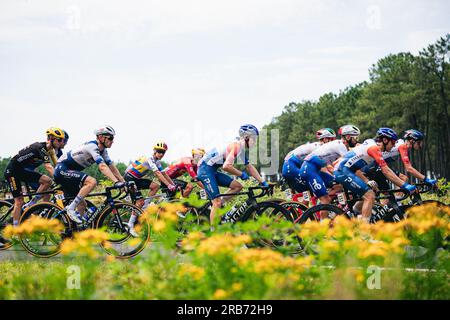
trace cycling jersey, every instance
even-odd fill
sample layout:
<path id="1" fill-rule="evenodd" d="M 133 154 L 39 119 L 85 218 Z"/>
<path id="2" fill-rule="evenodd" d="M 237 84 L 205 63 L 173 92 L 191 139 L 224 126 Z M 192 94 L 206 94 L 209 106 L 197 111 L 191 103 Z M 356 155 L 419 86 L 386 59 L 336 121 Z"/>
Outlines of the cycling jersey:
<path id="1" fill-rule="evenodd" d="M 242 148 L 240 142 L 234 142 L 219 150 L 215 148 L 205 154 L 205 155 L 200 161 L 198 167 L 198 178 L 204 186 L 209 199 L 212 200 L 218 197 L 220 193 L 219 186 L 225 187 L 229 187 L 233 181 L 232 177 L 224 173 L 217 171 L 225 162 L 228 156 L 232 154 L 232 160 L 239 159 L 243 164 L 248 165 L 249 161 L 245 153 L 245 148 Z"/>
<path id="2" fill-rule="evenodd" d="M 308 190 L 308 188 L 304 181 L 301 178 L 301 174 L 300 169 L 303 163 L 304 158 L 313 151 L 320 147 L 322 145 L 317 142 L 313 143 L 308 143 L 304 144 L 289 152 L 285 159 L 282 170 L 282 174 L 291 189 L 295 190 L 297 192 L 302 192 Z"/>
<path id="3" fill-rule="evenodd" d="M 200 161 L 199 166 L 205 164 L 209 166 L 218 168 L 222 166 L 229 155 L 233 153 L 233 160 L 237 158 L 244 164 L 247 165 L 249 164 L 249 160 L 245 153 L 245 148 L 242 148 L 240 142 L 234 142 L 229 144 L 225 148 L 219 149 L 215 148 L 206 153 Z"/>
<path id="4" fill-rule="evenodd" d="M 58 164 L 62 165 L 66 168 L 70 170 L 76 170 L 80 171 L 90 166 L 95 163 L 100 164 L 105 162 L 108 166 L 112 164 L 112 162 L 109 156 L 106 148 L 102 151 L 100 151 L 98 146 L 97 141 L 89 141 L 82 145 L 77 148 L 73 149 L 58 159 Z"/>
<path id="5" fill-rule="evenodd" d="M 138 159 L 134 161 L 127 167 L 126 172 L 128 174 L 138 179 L 142 178 L 146 175 L 150 173 L 161 171 L 163 170 L 163 168 L 160 160 L 155 159 L 153 156 L 149 157 L 143 156 Z"/>
<path id="6" fill-rule="evenodd" d="M 185 157 L 171 164 L 165 171 L 170 178 L 173 179 L 177 178 L 187 173 L 194 179 L 198 178 L 197 177 L 197 165 L 192 163 L 193 159 L 192 157 Z"/>
<path id="7" fill-rule="evenodd" d="M 304 160 L 305 157 L 321 146 L 322 146 L 322 144 L 318 142 L 313 142 L 315 143 L 307 143 L 300 146 L 288 153 L 284 159 L 286 161 L 290 159 L 295 156 L 300 160 Z"/>
<path id="8" fill-rule="evenodd" d="M 310 153 L 309 155 L 305 157 L 305 161 L 315 165 L 320 168 L 324 167 L 327 165 L 331 165 L 334 161 L 343 156 L 349 151 L 342 140 L 335 140 L 330 142 L 329 142 L 322 145 Z"/>
<path id="9" fill-rule="evenodd" d="M 410 162 L 408 152 L 408 147 L 404 140 L 400 139 L 399 139 L 391 150 L 382 152 L 382 156 L 386 163 L 391 163 L 397 160 L 398 157 L 400 156 L 403 163 L 406 165 L 410 164 Z M 363 167 L 361 170 L 365 173 L 373 172 L 379 169 L 379 168 L 376 162 L 373 162 Z"/>
<path id="10" fill-rule="evenodd" d="M 362 168 L 375 162 L 379 165 L 380 168 L 388 166 L 383 158 L 380 148 L 372 138 L 368 140 L 364 141 L 364 143 L 357 146 L 350 151 L 340 160 L 334 173 L 337 182 L 343 185 L 344 188 L 351 191 L 357 195 L 362 196 L 371 189 L 360 177 L 358 177 L 355 173 Z"/>
<path id="11" fill-rule="evenodd" d="M 18 168 L 27 168 L 33 170 L 35 169 L 44 163 L 50 163 L 51 159 L 55 157 L 54 154 L 54 150 L 47 150 L 46 142 L 36 142 L 21 150 L 10 160 L 11 166 Z"/>
<path id="12" fill-rule="evenodd" d="M 346 153 L 337 166 L 340 170 L 343 166 L 355 172 L 368 165 L 374 162 L 378 164 L 381 168 L 387 165 L 384 159 L 380 149 L 376 142 L 372 139 L 368 139 L 361 144 L 355 147 L 350 151 Z"/>

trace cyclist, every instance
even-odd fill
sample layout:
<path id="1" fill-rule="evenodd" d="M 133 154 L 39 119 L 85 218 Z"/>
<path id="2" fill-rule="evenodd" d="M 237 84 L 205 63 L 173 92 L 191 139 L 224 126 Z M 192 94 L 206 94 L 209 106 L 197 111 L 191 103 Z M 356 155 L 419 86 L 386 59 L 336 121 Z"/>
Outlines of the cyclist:
<path id="1" fill-rule="evenodd" d="M 180 159 L 172 164 L 164 171 L 174 182 L 178 186 L 183 190 L 182 197 L 188 197 L 192 191 L 194 187 L 193 185 L 177 178 L 187 173 L 189 174 L 192 179 L 192 181 L 198 183 L 199 187 L 203 189 L 203 184 L 198 180 L 197 175 L 197 169 L 198 164 L 201 159 L 205 154 L 205 150 L 200 148 L 196 149 L 192 149 L 192 157 L 184 157 Z"/>
<path id="2" fill-rule="evenodd" d="M 18 152 L 9 162 L 5 171 L 5 177 L 9 188 L 14 198 L 13 219 L 13 225 L 17 226 L 19 222 L 21 210 L 34 204 L 42 198 L 47 202 L 51 195 L 36 195 L 24 207 L 24 200 L 21 188 L 21 182 L 30 184 L 39 185 L 37 189 L 37 193 L 44 192 L 50 188 L 54 174 L 54 166 L 57 162 L 55 151 L 63 144 L 64 134 L 63 130 L 57 127 L 53 127 L 46 130 L 47 141 L 34 143 Z M 51 177 L 39 173 L 34 170 L 42 164 Z"/>
<path id="3" fill-rule="evenodd" d="M 307 185 L 301 180 L 300 173 L 300 169 L 303 163 L 305 157 L 318 148 L 322 145 L 331 141 L 335 140 L 336 134 L 333 129 L 328 128 L 324 128 L 316 131 L 316 137 L 320 142 L 307 143 L 300 146 L 295 149 L 287 154 L 284 160 L 282 171 L 282 175 L 291 189 L 296 192 L 302 192 L 308 190 Z"/>
<path id="4" fill-rule="evenodd" d="M 419 150 L 423 147 L 424 134 L 418 130 L 411 129 L 404 132 L 404 140 L 398 139 L 394 147 L 390 151 L 386 151 L 382 153 L 384 161 L 389 164 L 397 160 L 399 156 L 407 172 L 411 174 L 418 179 L 429 185 L 434 185 L 438 182 L 434 179 L 429 179 L 412 166 L 409 157 L 408 152 L 410 149 Z M 370 164 L 361 169 L 368 178 L 377 182 L 378 186 L 381 190 L 386 190 L 390 188 L 388 182 L 382 172 L 380 167 L 375 163 Z M 402 180 L 406 182 L 408 178 L 406 175 L 394 171 Z"/>
<path id="5" fill-rule="evenodd" d="M 146 189 L 150 189 L 148 196 L 150 197 L 156 194 L 160 186 L 158 182 L 162 182 L 171 191 L 176 191 L 176 185 L 168 175 L 163 171 L 163 167 L 161 161 L 168 149 L 167 143 L 159 142 L 153 146 L 153 155 L 149 157 L 143 156 L 131 163 L 126 169 L 124 177 L 126 181 L 135 181 L 138 190 Z M 140 198 L 136 204 L 140 207 L 144 207 L 144 199 Z M 158 179 L 146 179 L 143 177 L 153 174 Z"/>
<path id="6" fill-rule="evenodd" d="M 348 152 L 349 148 L 353 148 L 357 145 L 360 132 L 359 128 L 353 125 L 345 125 L 340 128 L 338 132 L 341 136 L 341 140 L 335 140 L 322 145 L 311 153 L 305 158 L 300 171 L 300 177 L 305 182 L 316 197 L 318 197 L 322 204 L 327 204 L 331 202 L 331 199 L 327 189 L 333 187 L 331 195 L 338 190 L 339 186 L 332 186 L 335 180 L 333 175 L 330 174 L 329 167 L 339 158 L 343 156 Z M 328 213 L 324 211 L 324 217 L 327 217 Z"/>
<path id="7" fill-rule="evenodd" d="M 363 221 L 369 222 L 372 209 L 375 199 L 375 191 L 379 190 L 376 182 L 365 177 L 359 169 L 375 161 L 385 176 L 396 185 L 410 193 L 415 192 L 416 187 L 405 182 L 390 169 L 383 158 L 382 152 L 390 152 L 394 147 L 398 138 L 397 134 L 392 128 L 378 128 L 375 139 L 367 139 L 364 143 L 357 146 L 347 153 L 339 162 L 336 168 L 335 173 L 336 181 L 355 194 L 364 198 L 354 206 L 355 213 L 361 212 Z"/>
<path id="8" fill-rule="evenodd" d="M 213 202 L 210 215 L 210 225 L 214 226 L 215 215 L 217 211 L 224 203 L 232 198 L 232 196 L 227 196 L 222 199 L 218 196 L 220 195 L 219 186 L 230 188 L 226 193 L 228 194 L 240 192 L 243 188 L 242 184 L 228 175 L 217 170 L 222 169 L 226 172 L 238 177 L 243 180 L 249 179 L 249 175 L 256 179 L 263 186 L 268 186 L 254 166 L 249 161 L 245 151 L 255 147 L 258 135 L 259 137 L 259 132 L 257 128 L 249 123 L 240 127 L 239 132 L 239 140 L 228 145 L 221 149 L 215 148 L 206 153 L 204 157 L 200 160 L 198 167 L 198 178 L 204 186 L 209 199 Z M 245 165 L 247 171 L 241 171 L 234 167 L 234 163 L 236 159 Z"/>
<path id="9" fill-rule="evenodd" d="M 88 219 L 84 216 L 86 209 L 86 203 L 84 199 L 97 185 L 96 179 L 80 171 L 96 163 L 101 173 L 114 182 L 116 186 L 124 186 L 124 180 L 117 168 L 110 158 L 107 151 L 112 145 L 116 134 L 114 129 L 107 125 L 95 130 L 96 140 L 90 141 L 64 154 L 58 161 L 55 171 L 55 181 L 60 184 L 65 194 L 75 199 L 65 208 L 70 219 L 77 223 L 83 223 L 82 219 Z"/>

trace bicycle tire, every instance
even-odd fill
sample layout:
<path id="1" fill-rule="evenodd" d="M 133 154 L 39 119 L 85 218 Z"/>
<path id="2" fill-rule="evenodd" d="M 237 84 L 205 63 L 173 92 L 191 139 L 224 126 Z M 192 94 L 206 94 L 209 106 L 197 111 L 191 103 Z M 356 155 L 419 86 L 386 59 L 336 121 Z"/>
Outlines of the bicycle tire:
<path id="1" fill-rule="evenodd" d="M 106 229 L 105 231 L 111 235 L 110 239 L 107 240 L 101 244 L 101 246 L 105 252 L 119 259 L 128 259 L 137 255 L 146 247 L 150 237 L 150 230 L 148 222 L 141 223 L 138 218 L 135 225 L 135 227 L 141 226 L 140 235 L 138 238 L 133 238 L 128 231 L 128 226 L 122 221 L 123 226 L 122 230 L 118 225 L 118 221 L 113 217 L 118 217 L 123 220 L 122 217 L 129 219 L 126 215 L 131 216 L 131 212 L 137 212 L 139 217 L 143 213 L 141 209 L 135 205 L 127 202 L 115 202 L 114 208 L 109 206 L 103 209 L 96 221 L 95 226 L 98 229 Z M 118 212 L 119 216 L 114 212 L 114 211 Z M 126 210 L 119 211 L 124 208 Z M 116 239 L 112 238 L 114 237 L 119 237 Z"/>
<path id="2" fill-rule="evenodd" d="M 320 212 L 323 211 L 327 211 L 332 212 L 336 215 L 340 215 L 344 214 L 344 211 L 340 208 L 334 205 L 330 204 L 321 204 L 314 206 L 305 211 L 301 217 L 300 216 L 299 223 L 302 224 L 306 223 L 309 221 L 319 221 L 320 219 Z"/>
<path id="3" fill-rule="evenodd" d="M 3 230 L 7 225 L 11 223 L 11 213 L 14 205 L 7 201 L 0 200 L 0 251 L 9 249 L 13 244 L 9 239 L 7 239 L 2 236 Z"/>
<path id="4" fill-rule="evenodd" d="M 64 226 L 64 230 L 59 234 L 46 234 L 44 233 L 20 236 L 20 240 L 22 245 L 27 252 L 34 256 L 41 258 L 50 258 L 60 253 L 61 249 L 61 244 L 63 240 L 72 236 L 72 227 L 70 219 L 67 215 L 59 206 L 54 203 L 48 202 L 41 202 L 30 207 L 22 213 L 19 223 L 21 224 L 33 216 L 39 216 L 46 219 L 58 219 Z M 54 244 L 47 249 L 47 241 L 48 241 Z M 36 237 L 41 237 L 42 240 L 38 238 L 36 241 Z"/>
<path id="5" fill-rule="evenodd" d="M 268 201 L 263 201 L 246 211 L 240 221 L 243 222 L 253 219 L 255 220 L 264 215 L 274 219 L 270 226 L 271 239 L 268 239 L 263 236 L 263 232 L 257 232 L 253 242 L 250 246 L 269 247 L 273 249 L 286 251 L 291 254 L 298 252 L 301 249 L 299 245 L 299 239 L 296 234 L 291 212 L 285 208 L 280 204 Z M 273 228 L 274 223 L 280 222 L 282 223 L 286 221 L 292 223 L 292 229 L 281 229 Z"/>
<path id="6" fill-rule="evenodd" d="M 307 206 L 299 202 L 295 201 L 285 201 L 280 204 L 290 212 L 292 216 L 292 221 L 297 224 L 300 218 L 303 214 L 305 212 L 309 209 L 308 208 Z"/>

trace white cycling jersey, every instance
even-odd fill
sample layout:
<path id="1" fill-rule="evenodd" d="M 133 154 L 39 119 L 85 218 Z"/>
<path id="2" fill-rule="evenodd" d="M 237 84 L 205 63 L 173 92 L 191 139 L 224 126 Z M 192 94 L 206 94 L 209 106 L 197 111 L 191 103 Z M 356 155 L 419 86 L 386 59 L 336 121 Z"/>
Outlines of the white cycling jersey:
<path id="1" fill-rule="evenodd" d="M 112 161 L 109 156 L 106 148 L 102 151 L 100 151 L 98 146 L 97 141 L 90 141 L 62 155 L 58 160 L 58 164 L 61 164 L 71 170 L 76 170 L 80 171 L 90 166 L 95 163 L 99 164 L 101 163 L 105 163 L 108 165 L 112 164 Z"/>
<path id="2" fill-rule="evenodd" d="M 309 154 L 305 159 L 305 161 L 308 161 L 315 157 L 319 158 L 325 165 L 330 165 L 339 158 L 345 155 L 348 151 L 346 146 L 342 140 L 336 140 L 329 142 L 322 145 Z"/>
<path id="3" fill-rule="evenodd" d="M 218 167 L 222 166 L 230 153 L 233 152 L 234 158 L 238 158 L 243 164 L 248 165 L 250 160 L 246 157 L 244 148 L 242 148 L 239 142 L 234 142 L 229 144 L 225 148 L 220 149 L 215 148 L 206 153 L 200 161 L 198 166 L 205 164 L 209 166 Z"/>
<path id="4" fill-rule="evenodd" d="M 318 142 L 313 142 L 315 143 L 308 143 L 301 145 L 287 154 L 284 160 L 286 161 L 295 156 L 300 160 L 302 160 L 308 155 L 321 146 L 322 144 Z"/>

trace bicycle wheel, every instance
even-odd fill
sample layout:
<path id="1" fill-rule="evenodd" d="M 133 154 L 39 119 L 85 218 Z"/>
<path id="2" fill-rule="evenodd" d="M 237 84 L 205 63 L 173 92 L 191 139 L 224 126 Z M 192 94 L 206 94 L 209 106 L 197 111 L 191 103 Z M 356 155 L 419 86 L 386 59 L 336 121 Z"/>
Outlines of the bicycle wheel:
<path id="1" fill-rule="evenodd" d="M 108 240 L 101 244 L 102 248 L 109 254 L 118 258 L 125 259 L 130 258 L 140 253 L 145 247 L 149 239 L 150 233 L 149 226 L 147 222 L 140 221 L 139 217 L 142 215 L 142 210 L 138 207 L 130 203 L 122 202 L 116 202 L 113 208 L 109 206 L 104 209 L 100 214 L 95 225 L 97 229 L 102 229 L 109 234 Z M 135 224 L 135 228 L 138 232 L 139 236 L 135 238 L 130 235 L 127 223 L 131 217 L 131 215 L 137 215 L 138 217 Z"/>
<path id="2" fill-rule="evenodd" d="M 204 213 L 206 209 L 203 207 L 198 208 L 198 207 L 187 205 L 189 204 L 183 204 L 186 209 L 184 212 L 177 212 L 178 218 L 178 230 L 182 235 L 186 235 L 190 231 L 197 228 L 199 226 L 209 226 L 209 217 Z"/>
<path id="3" fill-rule="evenodd" d="M 336 215 L 339 215 L 344 214 L 344 211 L 340 208 L 334 205 L 328 204 L 319 204 L 306 210 L 300 218 L 298 222 L 301 224 L 307 223 L 313 221 L 320 221 L 321 217 L 321 212 L 324 211 L 328 212 L 329 219 L 333 219 Z"/>
<path id="4" fill-rule="evenodd" d="M 281 205 L 291 213 L 293 223 L 298 223 L 300 219 L 300 218 L 303 214 L 308 208 L 307 206 L 301 203 L 294 201 L 285 201 L 287 202 L 282 202 Z"/>
<path id="5" fill-rule="evenodd" d="M 297 253 L 300 249 L 298 239 L 292 214 L 288 209 L 284 208 L 281 204 L 265 201 L 259 203 L 246 212 L 240 221 L 256 220 L 265 217 L 269 218 L 269 223 L 258 229 L 252 237 L 254 240 L 253 245 L 269 247 L 279 250 L 291 253 Z"/>
<path id="6" fill-rule="evenodd" d="M 29 207 L 22 215 L 19 221 L 20 224 L 33 217 L 39 217 L 51 220 L 52 219 L 56 219 L 61 222 L 64 227 L 64 229 L 59 233 L 39 231 L 33 233 L 29 235 L 24 235 L 20 237 L 21 244 L 25 249 L 26 251 L 36 257 L 45 258 L 53 257 L 59 253 L 61 249 L 60 247 L 63 240 L 72 236 L 71 222 L 67 215 L 60 207 L 53 203 L 47 202 L 42 202 Z"/>
<path id="7" fill-rule="evenodd" d="M 13 244 L 9 239 L 4 238 L 2 234 L 4 229 L 8 224 L 12 224 L 12 218 L 11 213 L 14 205 L 7 201 L 0 201 L 0 251 L 3 250 L 10 248 Z"/>

